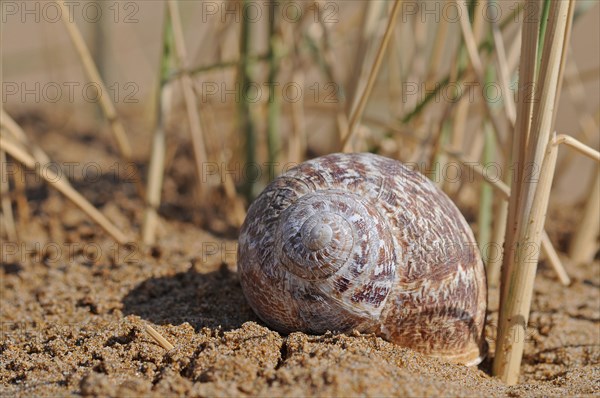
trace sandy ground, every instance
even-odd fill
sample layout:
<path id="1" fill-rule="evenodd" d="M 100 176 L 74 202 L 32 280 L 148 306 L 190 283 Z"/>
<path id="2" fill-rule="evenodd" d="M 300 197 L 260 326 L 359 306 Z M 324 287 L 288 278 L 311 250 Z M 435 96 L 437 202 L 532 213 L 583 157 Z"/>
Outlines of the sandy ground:
<path id="1" fill-rule="evenodd" d="M 583 396 L 600 395 L 600 263 L 567 266 L 574 284 L 564 288 L 544 262 L 539 266 L 520 384 L 510 387 L 490 376 L 491 357 L 473 369 L 427 358 L 370 335 L 336 335 L 312 336 L 297 332 L 285 337 L 262 325 L 245 302 L 236 272 L 235 230 L 228 226 L 220 208 L 201 209 L 194 200 L 189 188 L 183 189 L 185 179 L 172 170 L 167 172 L 159 244 L 152 248 L 117 245 L 70 203 L 38 182 L 27 185 L 32 219 L 19 227 L 23 243 L 2 242 L 1 288 L 0 396 L 45 396 L 86 395 L 117 396 L 310 396 Z M 138 229 L 143 209 L 132 184 L 105 176 L 92 182 L 86 179 L 74 182 L 77 188 L 127 233 Z M 94 159 L 109 166 L 114 160 L 101 145 L 69 141 L 59 135 L 47 134 L 38 138 L 53 158 L 63 161 Z M 553 213 L 547 227 L 561 250 L 576 219 L 576 211 Z M 497 290 L 490 291 L 487 338 L 493 352 L 498 303 Z M 152 325 L 176 346 L 167 352 L 143 331 L 144 321 Z"/>

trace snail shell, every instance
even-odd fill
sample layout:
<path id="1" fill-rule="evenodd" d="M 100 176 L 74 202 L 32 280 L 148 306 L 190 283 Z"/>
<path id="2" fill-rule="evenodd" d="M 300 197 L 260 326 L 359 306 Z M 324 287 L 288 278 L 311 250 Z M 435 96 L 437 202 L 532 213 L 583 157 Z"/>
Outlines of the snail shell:
<path id="1" fill-rule="evenodd" d="M 486 310 L 486 284 L 484 268 L 472 232 L 460 212 L 447 196 L 422 175 L 409 169 L 397 161 L 367 153 L 357 154 L 333 154 L 305 162 L 272 181 L 250 207 L 239 237 L 238 266 L 242 289 L 251 307 L 266 324 L 283 333 L 298 331 L 320 334 L 329 330 L 343 332 L 355 330 L 374 333 L 387 340 L 422 353 L 469 365 L 478 364 L 485 355 L 486 346 L 483 334 Z"/>

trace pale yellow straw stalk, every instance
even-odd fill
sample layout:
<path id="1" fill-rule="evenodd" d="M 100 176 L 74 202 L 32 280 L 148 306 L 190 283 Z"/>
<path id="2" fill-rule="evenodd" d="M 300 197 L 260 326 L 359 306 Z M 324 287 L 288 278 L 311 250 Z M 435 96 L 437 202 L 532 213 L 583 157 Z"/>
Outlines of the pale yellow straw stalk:
<path id="1" fill-rule="evenodd" d="M 1 205 L 4 225 L 6 234 L 9 241 L 16 242 L 17 240 L 17 230 L 15 226 L 11 200 L 8 193 L 9 191 L 8 174 L 6 153 L 2 150 L 0 150 L 0 189 Z"/>
<path id="2" fill-rule="evenodd" d="M 193 81 L 187 67 L 187 53 L 184 40 L 183 29 L 177 2 L 173 0 L 168 0 L 168 9 L 172 25 L 173 33 L 173 39 L 176 55 L 177 66 L 181 71 L 178 80 L 184 96 L 186 107 L 191 138 L 195 161 L 199 192 L 203 197 L 206 193 L 206 188 L 202 184 L 202 178 L 203 174 L 202 167 L 202 163 L 208 160 L 204 141 L 204 137 L 198 107 L 197 99 L 193 89 Z"/>
<path id="3" fill-rule="evenodd" d="M 172 344 L 150 325 L 146 323 L 144 323 L 144 327 L 147 333 L 160 345 L 165 349 L 169 351 L 175 347 Z"/>
<path id="4" fill-rule="evenodd" d="M 342 149 L 344 152 L 348 152 L 352 151 L 351 141 L 356 129 L 357 124 L 359 124 L 363 113 L 369 98 L 375 82 L 389 41 L 393 32 L 396 20 L 401 7 L 402 0 L 396 0 L 393 6 L 384 35 L 381 42 L 376 55 L 375 60 L 369 74 L 365 88 L 361 95 L 357 105 L 351 114 L 348 129 L 345 136 L 342 140 Z"/>
<path id="5" fill-rule="evenodd" d="M 99 96 L 99 103 L 106 117 L 109 122 L 120 153 L 126 161 L 130 161 L 132 157 L 132 151 L 124 127 L 117 114 L 114 106 L 109 96 L 105 95 L 108 91 L 100 75 L 87 46 L 81 34 L 74 21 L 69 9 L 66 5 L 64 1 L 60 0 L 56 2 L 60 6 L 62 19 L 73 44 L 80 58 L 86 74 L 91 81 L 99 85 L 102 95 Z"/>
<path id="6" fill-rule="evenodd" d="M 156 237 L 156 229 L 159 221 L 158 210 L 161 200 L 161 195 L 164 173 L 166 137 L 164 122 L 166 114 L 166 110 L 170 108 L 172 93 L 172 85 L 167 83 L 163 86 L 159 95 L 158 120 L 154 133 L 148 173 L 148 179 L 146 197 L 146 206 L 142 231 L 142 242 L 146 245 L 151 245 L 155 243 Z"/>
<path id="7" fill-rule="evenodd" d="M 507 222 L 505 227 L 506 233 L 504 241 L 504 247 L 502 271 L 500 277 L 500 303 L 503 303 L 504 291 L 507 285 L 507 277 L 510 273 L 513 262 L 506 258 L 508 250 L 515 245 L 515 236 L 518 220 L 519 198 L 525 161 L 525 154 L 529 138 L 533 108 L 534 90 L 537 75 L 536 64 L 536 56 L 538 49 L 538 35 L 541 9 L 539 1 L 530 0 L 525 4 L 523 12 L 532 17 L 523 19 L 519 72 L 518 103 L 517 116 L 512 141 L 511 163 L 513 167 L 513 174 L 511 184 L 512 197 L 509 201 Z"/>
<path id="8" fill-rule="evenodd" d="M 555 100 L 557 93 L 559 72 L 562 61 L 568 14 L 571 1 L 551 2 L 537 89 L 539 93 L 534 109 L 530 135 L 526 149 L 525 163 L 532 165 L 542 165 L 539 180 L 532 178 L 518 180 L 522 185 L 521 192 L 510 200 L 518 200 L 518 219 L 514 242 L 518 243 L 507 248 L 504 263 L 502 292 L 494 367 L 494 374 L 510 385 L 517 383 L 524 346 L 524 340 L 529 314 L 534 281 L 541 244 L 543 228 L 556 161 L 557 144 L 548 142 L 553 118 Z"/>
<path id="9" fill-rule="evenodd" d="M 576 263 L 582 263 L 591 262 L 598 248 L 598 237 L 600 234 L 600 169 L 596 167 L 594 181 L 592 184 L 585 208 L 582 215 L 581 222 L 570 244 L 569 253 L 572 260 Z"/>
<path id="10" fill-rule="evenodd" d="M 41 171 L 36 165 L 36 160 L 17 144 L 9 141 L 5 138 L 0 138 L 0 148 L 16 160 L 26 167 L 35 171 L 37 175 L 43 179 L 51 186 L 63 194 L 77 206 L 119 243 L 124 244 L 130 240 L 101 213 L 78 192 L 72 186 L 66 182 L 65 177 L 57 174 L 50 168 Z"/>

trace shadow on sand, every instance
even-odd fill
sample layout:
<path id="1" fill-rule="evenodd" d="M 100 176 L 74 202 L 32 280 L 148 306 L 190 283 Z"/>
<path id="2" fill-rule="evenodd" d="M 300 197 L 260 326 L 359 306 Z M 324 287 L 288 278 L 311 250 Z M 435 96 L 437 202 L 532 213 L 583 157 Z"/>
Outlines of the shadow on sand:
<path id="1" fill-rule="evenodd" d="M 128 315 L 132 314 L 156 324 L 170 324 L 177 325 L 187 322 L 197 331 L 205 327 L 213 328 L 220 327 L 225 331 L 240 327 L 246 321 L 258 321 L 245 299 L 237 275 L 229 271 L 224 264 L 219 270 L 203 274 L 196 272 L 193 268 L 188 271 L 167 277 L 150 278 L 142 282 L 128 293 L 123 300 L 123 314 Z"/>

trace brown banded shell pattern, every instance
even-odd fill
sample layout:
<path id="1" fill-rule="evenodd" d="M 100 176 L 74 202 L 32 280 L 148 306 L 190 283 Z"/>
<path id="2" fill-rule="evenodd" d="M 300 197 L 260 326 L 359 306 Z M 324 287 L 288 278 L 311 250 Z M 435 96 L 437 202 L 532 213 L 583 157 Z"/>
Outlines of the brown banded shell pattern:
<path id="1" fill-rule="evenodd" d="M 251 205 L 239 237 L 238 266 L 242 288 L 252 308 L 268 325 L 282 332 L 303 331 L 310 333 L 356 330 L 375 333 L 391 341 L 427 354 L 444 357 L 457 362 L 472 364 L 480 361 L 484 348 L 483 331 L 486 303 L 485 276 L 482 263 L 469 226 L 449 198 L 422 175 L 407 168 L 399 162 L 372 154 L 333 154 L 305 162 L 274 180 Z"/>

